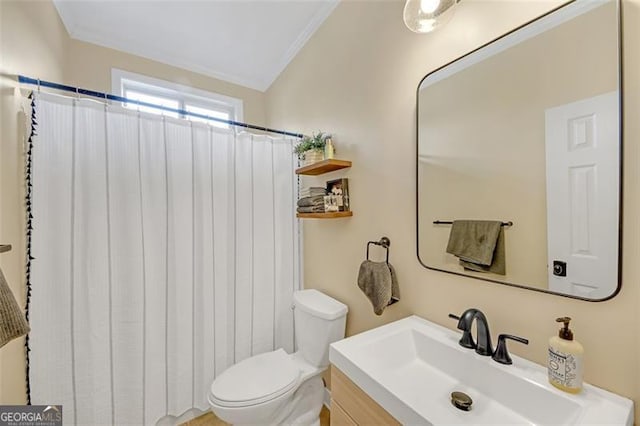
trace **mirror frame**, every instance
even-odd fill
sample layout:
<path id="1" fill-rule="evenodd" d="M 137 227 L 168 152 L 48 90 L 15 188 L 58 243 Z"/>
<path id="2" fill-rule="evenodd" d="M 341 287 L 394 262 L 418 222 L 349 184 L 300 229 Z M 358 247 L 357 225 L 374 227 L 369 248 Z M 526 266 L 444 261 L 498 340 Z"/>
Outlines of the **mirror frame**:
<path id="1" fill-rule="evenodd" d="M 420 233 L 419 206 L 420 195 L 419 174 L 419 108 L 420 86 L 429 76 L 492 45 L 493 43 L 511 36 L 515 33 L 526 28 L 531 24 L 535 23 L 580 0 L 571 0 L 528 21 L 457 58 L 431 71 L 419 81 L 416 91 L 416 148 L 415 155 L 416 161 L 415 165 L 416 193 L 416 253 L 418 262 L 424 267 L 431 270 L 443 272 L 464 277 L 543 293 L 592 302 L 600 302 L 608 300 L 619 294 L 622 285 L 623 219 L 624 158 L 623 153 L 624 126 L 623 59 L 624 52 L 623 45 L 623 31 L 622 0 L 614 0 L 616 5 L 617 45 L 618 82 L 617 87 L 619 93 L 618 100 L 619 117 L 618 121 L 619 131 L 619 151 L 618 160 L 619 166 L 618 213 L 618 255 L 617 286 L 610 296 L 600 299 L 592 299 L 519 284 L 496 280 L 430 266 L 424 263 L 420 257 L 420 242 L 419 237 Z"/>

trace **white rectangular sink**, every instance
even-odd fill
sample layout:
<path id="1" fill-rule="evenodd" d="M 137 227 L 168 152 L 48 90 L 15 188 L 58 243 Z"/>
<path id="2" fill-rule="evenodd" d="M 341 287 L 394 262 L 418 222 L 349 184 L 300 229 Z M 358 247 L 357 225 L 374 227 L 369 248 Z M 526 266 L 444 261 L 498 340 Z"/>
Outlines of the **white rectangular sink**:
<path id="1" fill-rule="evenodd" d="M 459 424 L 586 425 L 590 424 L 633 425 L 633 404 L 630 400 L 587 384 L 579 395 L 570 395 L 548 384 L 546 368 L 513 355 L 513 365 L 502 365 L 485 356 L 478 355 L 472 350 L 461 347 L 458 343 L 461 334 L 416 316 L 412 316 L 365 332 L 332 344 L 330 351 L 330 361 L 401 423 L 434 425 Z M 474 401 L 470 411 L 462 411 L 452 405 L 450 394 L 455 391 L 465 392 Z"/>

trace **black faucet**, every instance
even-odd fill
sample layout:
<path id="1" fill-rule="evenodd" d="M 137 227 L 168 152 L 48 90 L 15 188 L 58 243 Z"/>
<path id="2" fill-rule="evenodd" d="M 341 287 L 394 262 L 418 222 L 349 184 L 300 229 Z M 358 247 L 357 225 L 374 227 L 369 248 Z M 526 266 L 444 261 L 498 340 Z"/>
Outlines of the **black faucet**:
<path id="1" fill-rule="evenodd" d="M 510 339 L 524 344 L 528 344 L 528 340 L 517 336 L 502 334 L 499 336 L 498 343 L 495 352 L 493 351 L 488 322 L 484 314 L 479 310 L 475 308 L 471 308 L 464 311 L 460 317 L 450 313 L 448 317 L 458 320 L 457 328 L 464 332 L 458 344 L 464 347 L 474 349 L 478 354 L 486 356 L 492 356 L 492 359 L 503 364 L 512 364 L 512 361 L 507 350 L 506 339 Z M 471 334 L 473 319 L 477 319 L 477 345 Z"/>
<path id="2" fill-rule="evenodd" d="M 516 336 L 504 334 L 500 334 L 498 339 L 498 343 L 495 351 L 493 355 L 492 354 L 492 359 L 499 363 L 508 365 L 512 364 L 512 360 L 508 352 L 506 343 L 506 339 L 510 339 L 524 344 L 528 344 L 529 343 L 528 339 Z"/>
<path id="3" fill-rule="evenodd" d="M 459 342 L 461 346 L 474 349 L 479 354 L 485 356 L 489 356 L 493 355 L 493 351 L 488 322 L 484 314 L 479 310 L 475 308 L 470 308 L 463 312 L 463 314 L 459 317 L 449 313 L 449 317 L 458 320 L 457 328 L 463 331 L 463 335 Z M 477 344 L 473 339 L 471 333 L 473 320 L 477 320 Z"/>

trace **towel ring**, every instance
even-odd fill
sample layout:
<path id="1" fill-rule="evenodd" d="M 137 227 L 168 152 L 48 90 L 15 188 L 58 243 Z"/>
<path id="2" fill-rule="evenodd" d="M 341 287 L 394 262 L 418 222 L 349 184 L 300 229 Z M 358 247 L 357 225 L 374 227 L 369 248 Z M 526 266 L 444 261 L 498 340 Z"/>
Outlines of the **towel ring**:
<path id="1" fill-rule="evenodd" d="M 366 260 L 369 260 L 369 248 L 371 244 L 377 245 L 385 248 L 386 250 L 386 263 L 388 263 L 389 259 L 389 247 L 391 243 L 389 238 L 384 236 L 378 241 L 370 241 L 367 243 L 366 256 Z"/>
<path id="2" fill-rule="evenodd" d="M 389 248 L 391 243 L 388 237 L 383 236 L 379 241 L 370 241 L 367 243 L 366 256 L 366 260 L 369 260 L 369 248 L 371 244 L 377 245 L 386 248 L 386 258 L 385 262 L 389 265 Z M 400 300 L 392 298 L 388 303 L 387 306 L 397 303 Z"/>

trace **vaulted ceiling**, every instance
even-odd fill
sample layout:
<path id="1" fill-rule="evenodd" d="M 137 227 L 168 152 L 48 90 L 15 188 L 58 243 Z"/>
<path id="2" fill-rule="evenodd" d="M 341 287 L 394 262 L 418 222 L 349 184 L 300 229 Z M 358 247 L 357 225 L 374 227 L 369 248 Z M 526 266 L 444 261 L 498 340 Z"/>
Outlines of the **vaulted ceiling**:
<path id="1" fill-rule="evenodd" d="M 334 9 L 340 0 L 95 0 L 53 0 L 64 25 L 72 38 L 115 49 L 262 91 L 266 90 Z"/>

